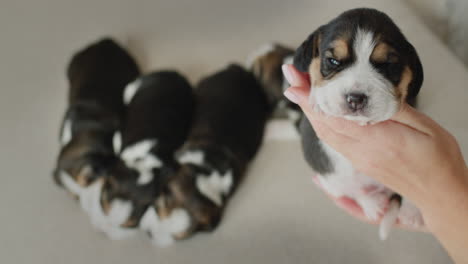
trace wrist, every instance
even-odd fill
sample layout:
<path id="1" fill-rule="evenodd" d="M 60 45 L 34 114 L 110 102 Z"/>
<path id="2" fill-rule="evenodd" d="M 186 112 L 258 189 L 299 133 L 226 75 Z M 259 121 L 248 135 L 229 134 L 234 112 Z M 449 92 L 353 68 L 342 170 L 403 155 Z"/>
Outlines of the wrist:
<path id="1" fill-rule="evenodd" d="M 432 232 L 436 232 L 440 229 L 444 229 L 451 224 L 451 221 L 457 219 L 468 219 L 468 168 L 465 168 L 463 175 L 459 175 L 456 180 L 450 182 L 436 188 L 432 188 L 425 199 L 418 205 L 422 213 L 427 226 Z"/>

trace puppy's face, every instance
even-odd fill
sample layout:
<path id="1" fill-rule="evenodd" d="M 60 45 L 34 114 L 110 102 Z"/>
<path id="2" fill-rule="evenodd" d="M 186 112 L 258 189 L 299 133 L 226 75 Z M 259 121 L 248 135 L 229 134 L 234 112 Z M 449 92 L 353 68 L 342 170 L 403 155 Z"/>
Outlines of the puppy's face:
<path id="1" fill-rule="evenodd" d="M 138 181 L 140 176 L 138 171 L 127 167 L 123 161 L 119 159 L 110 170 L 107 176 L 104 180 L 100 202 L 105 215 L 111 215 L 113 210 L 118 210 L 115 205 L 127 203 L 126 220 L 119 225 L 122 227 L 136 227 L 138 224 L 140 219 L 146 210 L 153 202 L 158 195 L 159 195 L 161 182 L 159 180 L 161 175 L 154 175 L 155 177 L 151 181 L 141 185 Z"/>
<path id="2" fill-rule="evenodd" d="M 181 222 L 176 216 L 180 211 L 184 211 L 188 216 L 188 220 L 185 226 L 181 226 L 177 231 L 173 233 L 173 238 L 177 240 L 184 239 L 189 237 L 198 231 L 211 231 L 215 229 L 219 223 L 223 209 L 201 193 L 197 185 L 197 178 L 200 172 L 199 168 L 193 165 L 186 164 L 181 166 L 175 175 L 169 181 L 165 189 L 157 199 L 155 203 L 155 208 L 160 219 L 164 221 Z"/>
<path id="3" fill-rule="evenodd" d="M 75 138 L 62 149 L 58 158 L 57 167 L 54 172 L 54 178 L 57 184 L 62 185 L 71 192 L 77 196 L 77 189 L 88 187 L 91 184 L 97 179 L 103 177 L 107 174 L 108 169 L 115 160 L 113 153 L 103 151 L 90 144 L 87 142 L 82 142 L 81 137 Z"/>
<path id="4" fill-rule="evenodd" d="M 176 155 L 180 166 L 177 171 L 168 181 L 167 188 L 159 198 L 156 203 L 156 207 L 160 218 L 165 219 L 171 218 L 173 212 L 182 208 L 187 211 L 190 216 L 190 222 L 187 228 L 182 232 L 178 232 L 175 236 L 176 240 L 186 238 L 198 231 L 213 231 L 219 224 L 226 199 L 232 192 L 235 186 L 233 164 L 227 157 L 223 150 L 213 147 L 205 146 L 203 147 L 186 147 Z"/>
<path id="5" fill-rule="evenodd" d="M 388 16 L 376 10 L 370 9 L 354 9 L 344 13 L 329 23 L 322 26 L 309 36 L 296 51 L 294 59 L 294 64 L 297 69 L 310 74 L 311 82 L 311 98 L 315 103 L 315 107 L 327 114 L 353 120 L 363 124 L 374 123 L 388 119 L 398 111 L 400 106 L 403 102 L 414 103 L 415 98 L 422 84 L 423 76 L 422 66 L 415 50 Z"/>

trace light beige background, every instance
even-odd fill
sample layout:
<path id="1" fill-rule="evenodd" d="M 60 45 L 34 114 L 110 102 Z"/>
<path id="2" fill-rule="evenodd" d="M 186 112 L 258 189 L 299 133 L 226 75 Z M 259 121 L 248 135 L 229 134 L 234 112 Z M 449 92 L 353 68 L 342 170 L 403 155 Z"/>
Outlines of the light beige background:
<path id="1" fill-rule="evenodd" d="M 458 137 L 466 156 L 468 152 L 467 113 L 466 106 L 468 77 L 465 69 L 400 1 L 335 1 L 327 0 L 271 1 L 249 0 L 224 1 L 210 0 L 161 1 L 83 0 L 28 1 L 2 0 L 0 4 L 0 125 L 0 166 L 2 181 L 0 187 L 0 263 L 281 263 L 449 263 L 449 258 L 431 235 L 394 231 L 387 242 L 379 242 L 376 227 L 357 222 L 335 207 L 312 183 L 310 171 L 302 160 L 298 142 L 267 140 L 252 166 L 247 178 L 229 205 L 223 222 L 215 233 L 199 236 L 166 249 L 153 248 L 143 237 L 114 243 L 93 230 L 75 202 L 52 183 L 51 174 L 58 148 L 57 139 L 59 122 L 64 111 L 67 87 L 64 75 L 66 63 L 73 52 L 102 35 L 111 35 L 126 43 L 145 69 L 177 68 L 194 81 L 232 61 L 243 62 L 248 53 L 265 42 L 276 41 L 295 46 L 318 26 L 348 8 L 366 6 L 375 6 L 391 15 L 415 45 L 421 56 L 427 77 L 421 95 L 421 108 L 452 131 Z"/>

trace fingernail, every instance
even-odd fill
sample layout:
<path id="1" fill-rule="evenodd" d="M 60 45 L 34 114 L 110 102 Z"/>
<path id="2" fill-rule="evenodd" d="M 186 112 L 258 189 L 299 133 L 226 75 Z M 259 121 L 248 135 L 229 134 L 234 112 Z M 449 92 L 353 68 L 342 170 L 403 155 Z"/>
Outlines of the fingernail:
<path id="1" fill-rule="evenodd" d="M 290 85 L 293 84 L 294 79 L 293 75 L 290 70 L 287 64 L 283 64 L 282 67 L 283 74 Z"/>
<path id="2" fill-rule="evenodd" d="M 284 92 L 284 96 L 290 100 L 292 102 L 296 104 L 298 104 L 299 100 L 299 98 L 295 95 L 297 94 L 295 94 L 288 89 Z"/>

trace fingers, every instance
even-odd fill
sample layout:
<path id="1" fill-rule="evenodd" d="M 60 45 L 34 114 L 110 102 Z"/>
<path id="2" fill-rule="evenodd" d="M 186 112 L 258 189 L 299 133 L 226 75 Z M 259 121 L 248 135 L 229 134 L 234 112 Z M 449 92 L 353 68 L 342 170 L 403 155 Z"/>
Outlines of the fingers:
<path id="1" fill-rule="evenodd" d="M 310 89 L 310 84 L 308 79 L 308 75 L 300 72 L 296 70 L 294 66 L 289 64 L 284 64 L 282 67 L 283 74 L 291 86 L 295 88 L 291 89 L 287 89 L 284 94 L 288 99 L 294 103 L 298 104 L 299 106 L 304 107 L 308 105 L 307 98 L 309 97 Z"/>
<path id="2" fill-rule="evenodd" d="M 323 187 L 318 179 L 318 176 L 313 176 L 313 180 L 316 185 L 341 209 L 353 217 L 363 222 L 371 224 L 376 225 L 380 224 L 381 219 L 377 220 L 371 220 L 365 216 L 362 208 L 355 200 L 345 196 L 335 197 L 330 194 L 323 189 Z M 398 228 L 404 229 L 410 231 L 425 232 L 429 232 L 426 226 L 415 227 L 411 226 L 403 225 L 398 219 L 394 226 Z"/>
<path id="3" fill-rule="evenodd" d="M 284 93 L 284 94 L 289 100 L 303 108 L 303 111 L 312 110 L 312 106 L 311 105 L 308 101 L 309 95 L 309 91 L 310 93 L 309 87 L 305 86 L 290 86 Z"/>
<path id="4" fill-rule="evenodd" d="M 282 66 L 282 70 L 285 77 L 291 86 L 304 86 L 309 87 L 310 85 L 309 76 L 308 74 L 299 72 L 293 65 L 289 64 L 285 64 L 283 65 Z"/>
<path id="5" fill-rule="evenodd" d="M 362 209 L 353 199 L 346 197 L 342 197 L 340 198 L 334 200 L 334 201 L 337 206 L 342 209 L 355 218 L 359 220 L 370 224 L 375 224 L 376 226 L 379 222 L 375 220 L 371 220 L 366 217 Z"/>
<path id="6" fill-rule="evenodd" d="M 426 115 L 418 111 L 412 107 L 407 104 L 403 104 L 399 112 L 398 112 L 390 119 L 404 125 L 427 135 L 432 135 L 434 129 L 440 129 L 440 126 L 434 121 Z"/>

